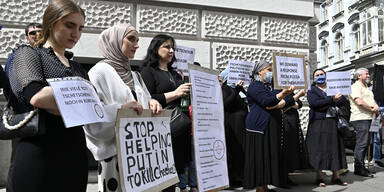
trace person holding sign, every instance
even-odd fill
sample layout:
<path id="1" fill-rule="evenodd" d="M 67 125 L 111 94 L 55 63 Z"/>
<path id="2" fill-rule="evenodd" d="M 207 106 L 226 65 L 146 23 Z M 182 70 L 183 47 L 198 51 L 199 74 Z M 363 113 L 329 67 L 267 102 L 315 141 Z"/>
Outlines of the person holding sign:
<path id="1" fill-rule="evenodd" d="M 136 110 L 139 116 L 143 109 L 151 109 L 153 114 L 157 114 L 162 111 L 162 107 L 156 100 L 152 99 L 139 73 L 131 71 L 129 60 L 133 58 L 137 49 L 139 48 L 138 43 L 139 39 L 137 30 L 130 24 L 119 24 L 105 30 L 100 34 L 98 42 L 99 48 L 105 59 L 97 63 L 88 73 L 90 80 L 95 87 L 100 99 L 103 101 L 106 112 L 110 118 L 110 122 L 104 123 L 97 123 L 84 126 L 87 141 L 87 145 L 95 158 L 99 163 L 98 190 L 103 192 L 116 191 L 121 191 L 119 175 L 117 168 L 117 151 L 116 147 L 115 122 L 118 108 L 128 109 L 129 108 Z"/>
<path id="2" fill-rule="evenodd" d="M 153 98 L 159 101 L 163 108 L 173 108 L 180 105 L 180 98 L 189 95 L 192 83 L 183 83 L 182 77 L 176 72 L 172 66 L 173 63 L 176 59 L 174 53 L 175 41 L 173 37 L 161 34 L 155 36 L 148 47 L 147 54 L 144 60 L 144 67 L 141 72 L 146 85 Z M 172 144 L 176 167 L 178 174 L 183 173 L 185 165 L 190 161 L 190 132 L 189 126 L 185 132 L 176 138 L 172 137 Z"/>
<path id="3" fill-rule="evenodd" d="M 86 192 L 88 171 L 86 142 L 83 129 L 79 126 L 66 129 L 54 97 L 53 89 L 48 84 L 46 79 L 73 76 L 78 76 L 87 79 L 87 75 L 81 65 L 65 55 L 66 50 L 74 47 L 81 36 L 85 21 L 85 14 L 81 7 L 71 0 L 52 0 L 48 5 L 43 16 L 42 34 L 39 38 L 35 47 L 24 45 L 19 47 L 14 53 L 14 57 L 9 67 L 9 76 L 11 88 L 17 99 L 17 104 L 27 106 L 28 110 L 39 108 L 39 120 L 45 123 L 46 134 L 21 139 L 15 149 L 13 162 L 14 166 L 9 175 L 8 190 L 15 192 L 44 192 L 55 191 L 66 192 L 71 191 Z"/>
<path id="4" fill-rule="evenodd" d="M 243 184 L 244 189 L 252 189 L 256 187 L 258 192 L 263 192 L 272 191 L 266 186 L 269 185 L 281 186 L 280 173 L 280 134 L 282 123 L 281 115 L 282 115 L 281 109 L 285 106 L 285 102 L 284 98 L 289 95 L 294 91 L 294 87 L 281 90 L 283 91 L 272 90 L 271 86 L 272 80 L 272 65 L 264 61 L 260 61 L 255 64 L 251 74 L 252 81 L 247 92 L 247 97 L 250 107 L 250 111 L 247 116 L 246 121 L 245 151 L 244 183 Z"/>
<path id="5" fill-rule="evenodd" d="M 230 188 L 234 188 L 241 187 L 243 182 L 243 177 L 244 155 L 243 144 L 245 133 L 245 119 L 248 112 L 248 108 L 246 103 L 240 98 L 240 93 L 246 93 L 243 87 L 243 81 L 241 80 L 237 83 L 235 88 L 230 87 L 232 86 L 227 85 L 228 81 L 228 66 L 224 71 L 220 72 L 219 81 L 221 76 L 222 85 L 221 85 L 223 97 L 224 109 L 224 121 L 226 141 L 227 151 L 227 165 L 228 167 Z"/>
<path id="6" fill-rule="evenodd" d="M 321 187 L 325 187 L 326 185 L 323 178 L 322 170 L 331 170 L 333 174 L 331 182 L 338 185 L 347 185 L 347 183 L 341 180 L 338 173 L 339 170 L 347 168 L 346 158 L 343 139 L 338 130 L 338 123 L 337 116 L 332 112 L 335 107 L 341 107 L 348 104 L 348 100 L 344 96 L 339 93 L 334 96 L 327 96 L 326 91 L 326 74 L 324 70 L 320 69 L 316 69 L 313 74 L 314 81 L 310 89 L 307 94 L 307 97 L 310 109 L 309 116 L 309 122 L 306 140 L 310 165 L 317 171 L 317 177 L 316 184 Z"/>

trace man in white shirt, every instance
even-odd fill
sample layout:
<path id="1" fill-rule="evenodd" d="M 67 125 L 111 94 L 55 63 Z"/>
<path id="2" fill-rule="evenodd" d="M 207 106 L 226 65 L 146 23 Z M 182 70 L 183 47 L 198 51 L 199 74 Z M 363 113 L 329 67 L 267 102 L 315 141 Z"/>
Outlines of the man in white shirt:
<path id="1" fill-rule="evenodd" d="M 370 81 L 370 76 L 368 70 L 365 68 L 360 68 L 355 71 L 354 77 L 358 80 L 351 87 L 352 91 L 349 97 L 351 108 L 351 115 L 350 120 L 352 124 L 356 131 L 356 144 L 354 152 L 355 163 L 354 166 L 354 174 L 367 177 L 372 177 L 373 175 L 369 170 L 365 168 L 364 163 L 364 158 L 367 152 L 368 147 L 369 143 L 369 130 L 372 119 L 374 113 L 379 113 L 379 108 L 374 99 L 373 91 L 369 90 L 367 85 Z"/>

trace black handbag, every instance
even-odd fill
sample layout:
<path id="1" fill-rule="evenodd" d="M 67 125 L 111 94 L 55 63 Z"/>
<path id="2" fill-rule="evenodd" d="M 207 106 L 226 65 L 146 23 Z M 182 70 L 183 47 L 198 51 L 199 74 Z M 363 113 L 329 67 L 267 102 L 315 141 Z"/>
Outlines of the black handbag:
<path id="1" fill-rule="evenodd" d="M 1 115 L 0 132 L 0 140 L 9 140 L 19 138 L 29 137 L 39 135 L 45 134 L 46 132 L 45 128 L 44 121 L 40 119 L 39 111 L 36 107 L 34 110 L 24 113 L 18 114 L 14 114 L 12 108 L 7 105 L 3 112 L 3 115 Z"/>
<path id="2" fill-rule="evenodd" d="M 177 107 L 174 107 L 171 115 L 170 126 L 171 132 L 171 136 L 172 138 L 176 138 L 190 132 L 191 124 L 192 124 L 191 120 L 185 113 L 181 111 L 180 107 L 176 106 Z"/>
<path id="3" fill-rule="evenodd" d="M 345 119 L 343 114 L 339 108 L 335 106 L 336 110 L 337 124 L 339 133 L 343 136 L 345 136 L 347 131 L 349 131 L 349 122 Z"/>

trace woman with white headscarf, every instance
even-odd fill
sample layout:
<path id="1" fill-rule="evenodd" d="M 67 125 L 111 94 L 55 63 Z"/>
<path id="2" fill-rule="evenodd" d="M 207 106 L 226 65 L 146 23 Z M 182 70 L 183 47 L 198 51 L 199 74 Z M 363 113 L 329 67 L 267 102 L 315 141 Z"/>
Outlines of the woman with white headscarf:
<path id="1" fill-rule="evenodd" d="M 104 104 L 108 117 L 113 121 L 105 123 L 97 123 L 83 127 L 86 134 L 87 145 L 94 157 L 99 162 L 98 191 L 106 192 L 113 191 L 121 191 L 119 176 L 117 168 L 117 158 L 116 139 L 114 127 L 118 108 L 128 109 L 127 108 L 135 109 L 140 116 L 143 109 L 151 109 L 153 114 L 157 114 L 161 112 L 162 108 L 160 104 L 157 100 L 152 99 L 139 73 L 131 71 L 129 60 L 133 58 L 138 47 L 139 36 L 136 30 L 131 24 L 120 24 L 109 28 L 103 31 L 100 36 L 98 42 L 99 48 L 104 59 L 91 68 L 88 74 L 90 80 L 95 87 L 99 97 Z"/>
<path id="2" fill-rule="evenodd" d="M 255 64 L 251 74 L 252 81 L 247 91 L 247 98 L 250 110 L 246 118 L 245 155 L 244 180 L 243 185 L 244 189 L 252 189 L 256 187 L 258 192 L 275 191 L 267 188 L 267 185 L 281 186 L 283 184 L 280 180 L 281 165 L 280 161 L 280 134 L 282 123 L 281 114 L 281 110 L 286 104 L 284 98 L 293 92 L 294 88 L 284 89 L 282 91 L 272 90 L 271 86 L 272 80 L 272 68 L 271 64 L 264 61 L 260 61 Z"/>

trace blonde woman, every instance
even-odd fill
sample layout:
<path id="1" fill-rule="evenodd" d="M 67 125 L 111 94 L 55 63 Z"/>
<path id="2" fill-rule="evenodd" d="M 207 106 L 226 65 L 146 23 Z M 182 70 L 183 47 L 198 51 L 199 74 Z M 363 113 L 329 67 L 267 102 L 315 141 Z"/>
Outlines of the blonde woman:
<path id="1" fill-rule="evenodd" d="M 10 172 L 7 191 L 20 192 L 67 192 L 71 191 L 82 192 L 86 191 L 88 171 L 86 146 L 84 132 L 81 126 L 66 129 L 54 98 L 53 90 L 48 84 L 46 79 L 73 76 L 88 77 L 80 65 L 65 55 L 67 49 L 73 48 L 80 38 L 85 21 L 85 15 L 83 10 L 71 0 L 52 0 L 44 12 L 43 19 L 42 35 L 38 40 L 37 47 L 22 46 L 14 52 L 14 57 L 9 69 L 9 77 L 11 88 L 17 99 L 15 105 L 23 105 L 30 109 L 39 108 L 39 121 L 44 122 L 47 134 L 21 139 L 14 151 L 13 167 Z"/>

